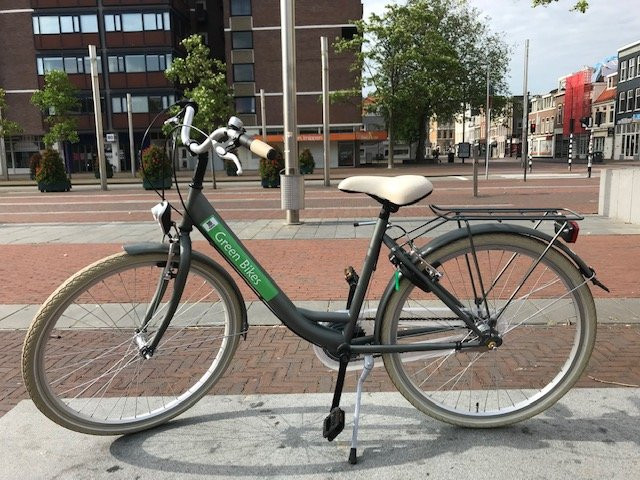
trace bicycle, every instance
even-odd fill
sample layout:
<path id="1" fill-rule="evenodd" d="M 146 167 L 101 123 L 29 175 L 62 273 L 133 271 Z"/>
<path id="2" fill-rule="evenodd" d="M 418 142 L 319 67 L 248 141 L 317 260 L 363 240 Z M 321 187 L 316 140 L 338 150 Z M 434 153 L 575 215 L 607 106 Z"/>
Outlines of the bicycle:
<path id="1" fill-rule="evenodd" d="M 334 396 L 322 433 L 330 442 L 343 430 L 346 416 L 339 403 L 347 367 L 361 361 L 364 367 L 357 389 L 350 462 L 355 464 L 362 385 L 376 358 L 382 356 L 387 372 L 400 393 L 419 410 L 439 420 L 464 427 L 500 427 L 527 419 L 552 406 L 575 384 L 588 362 L 596 336 L 596 311 L 588 282 L 606 289 L 593 272 L 565 243 L 576 242 L 581 216 L 567 209 L 431 207 L 436 217 L 409 231 L 389 222 L 391 214 L 430 195 L 434 186 L 422 176 L 376 177 L 354 176 L 341 181 L 339 190 L 366 194 L 382 204 L 360 275 L 350 266 L 346 271 L 349 293 L 345 311 L 325 312 L 297 308 L 222 219 L 201 192 L 208 159 L 199 157 L 179 226 L 170 219 L 171 206 L 164 200 L 152 210 L 167 241 L 155 244 L 124 245 L 124 251 L 98 261 L 71 276 L 44 302 L 28 331 L 23 348 L 22 365 L 26 387 L 37 407 L 54 422 L 77 432 L 102 435 L 132 433 L 160 425 L 191 407 L 208 392 L 228 367 L 241 337 L 246 339 L 249 327 L 244 300 L 236 283 L 222 266 L 191 248 L 190 233 L 195 226 L 284 325 L 315 346 L 339 366 Z M 241 168 L 234 151 L 241 146 L 264 158 L 273 158 L 275 151 L 265 143 L 249 137 L 236 117 L 198 143 L 190 138 L 196 104 L 184 100 L 180 113 L 173 118 L 183 143 L 196 155 L 211 147 Z M 363 311 L 366 293 L 384 243 L 395 270 L 374 312 Z M 427 233 L 449 221 L 458 227 L 420 247 L 415 244 Z M 554 234 L 544 233 L 537 228 L 544 222 L 554 222 Z M 520 220 L 537 222 L 533 228 L 507 222 Z"/>

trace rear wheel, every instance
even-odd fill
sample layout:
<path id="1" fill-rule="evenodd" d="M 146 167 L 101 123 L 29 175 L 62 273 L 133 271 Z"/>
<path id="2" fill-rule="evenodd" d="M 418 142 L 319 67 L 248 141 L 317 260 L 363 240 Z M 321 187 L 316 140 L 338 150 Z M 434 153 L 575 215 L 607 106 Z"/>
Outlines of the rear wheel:
<path id="1" fill-rule="evenodd" d="M 213 386 L 226 369 L 237 347 L 242 321 L 242 303 L 229 279 L 205 262 L 193 257 L 181 301 L 170 324 L 152 357 L 147 360 L 140 352 L 140 342 L 150 340 L 161 322 L 173 289 L 171 282 L 144 333 L 139 330 L 168 256 L 163 253 L 132 255 L 121 253 L 104 259 L 75 274 L 53 293 L 39 311 L 26 336 L 22 358 L 23 374 L 27 388 L 36 406 L 53 421 L 69 429 L 89 434 L 119 434 L 135 432 L 161 424 L 189 408 Z"/>
<path id="2" fill-rule="evenodd" d="M 544 252 L 545 245 L 529 237 L 510 234 L 488 234 L 473 237 L 478 259 L 477 268 L 468 238 L 460 239 L 433 252 L 425 259 L 443 275 L 438 282 L 457 297 L 466 308 L 477 313 L 486 325 L 492 324 L 503 343 L 493 350 L 446 350 L 383 355 L 385 366 L 396 387 L 416 408 L 442 421 L 469 427 L 497 427 L 521 421 L 548 408 L 564 395 L 577 380 L 587 364 L 595 341 L 596 315 L 593 299 L 582 275 L 568 259 L 553 249 L 549 250 L 525 281 L 526 274 Z M 464 342 L 473 340 L 474 334 L 433 293 L 427 293 L 403 279 L 398 290 L 392 295 L 383 315 L 381 339 L 384 344 L 430 342 Z M 414 328 L 431 328 L 430 334 L 408 335 Z M 486 301 L 479 301 L 484 288 Z"/>

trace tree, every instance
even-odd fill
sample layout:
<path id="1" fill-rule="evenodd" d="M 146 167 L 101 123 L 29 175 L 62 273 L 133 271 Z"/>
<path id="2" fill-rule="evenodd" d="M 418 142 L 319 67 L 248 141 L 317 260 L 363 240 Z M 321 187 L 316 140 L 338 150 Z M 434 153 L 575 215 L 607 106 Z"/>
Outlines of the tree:
<path id="1" fill-rule="evenodd" d="M 198 111 L 192 124 L 208 133 L 227 121 L 232 112 L 232 93 L 227 84 L 225 64 L 216 59 L 211 58 L 209 48 L 203 44 L 201 35 L 194 34 L 182 40 L 181 44 L 186 51 L 186 57 L 174 59 L 171 66 L 165 72 L 166 77 L 173 82 L 176 87 L 184 92 L 185 97 L 192 99 L 198 104 Z"/>
<path id="2" fill-rule="evenodd" d="M 7 108 L 6 98 L 5 100 L 6 92 L 4 89 L 0 88 L 0 167 L 2 170 L 5 180 L 9 180 L 8 173 L 8 169 L 4 143 L 4 137 L 18 134 L 22 132 L 22 127 L 16 122 L 3 118 Z"/>
<path id="3" fill-rule="evenodd" d="M 49 125 L 49 130 L 43 138 L 45 145 L 51 146 L 58 142 L 67 142 L 75 143 L 79 141 L 76 119 L 70 116 L 70 112 L 77 111 L 80 105 L 77 95 L 77 89 L 70 81 L 66 73 L 58 70 L 54 70 L 45 74 L 44 83 L 44 88 L 35 92 L 31 98 L 31 102 L 46 114 L 45 122 Z"/>
<path id="4" fill-rule="evenodd" d="M 484 104 L 487 67 L 490 72 L 492 84 L 496 93 L 506 90 L 504 79 L 507 69 L 507 47 L 501 39 L 488 31 L 477 10 L 470 8 L 466 0 L 409 0 L 406 6 L 388 5 L 383 16 L 371 15 L 368 20 L 357 22 L 358 35 L 351 40 L 337 40 L 336 47 L 337 51 L 352 50 L 363 73 L 363 86 L 374 88 L 375 108 L 384 116 L 389 134 L 389 168 L 393 167 L 393 147 L 397 138 L 418 142 L 417 160 L 424 159 L 427 125 L 432 116 L 447 120 L 464 110 L 466 104 L 478 109 Z"/>
<path id="5" fill-rule="evenodd" d="M 583 12 L 584 14 L 589 7 L 589 3 L 588 0 L 577 0 L 572 10 Z M 532 0 L 532 7 L 542 6 L 540 5 L 545 6 L 560 0 Z"/>

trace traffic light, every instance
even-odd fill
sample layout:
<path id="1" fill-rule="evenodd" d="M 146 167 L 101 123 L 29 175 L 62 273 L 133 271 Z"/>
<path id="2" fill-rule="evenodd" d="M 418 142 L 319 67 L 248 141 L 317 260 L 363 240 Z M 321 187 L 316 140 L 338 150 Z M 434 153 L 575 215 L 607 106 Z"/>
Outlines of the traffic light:
<path id="1" fill-rule="evenodd" d="M 582 117 L 580 120 L 581 124 L 583 128 L 590 128 L 592 125 L 592 117 L 588 116 L 589 117 Z"/>
<path id="2" fill-rule="evenodd" d="M 531 123 L 530 126 L 530 132 L 531 134 L 535 133 L 536 128 L 536 124 L 535 123 Z"/>

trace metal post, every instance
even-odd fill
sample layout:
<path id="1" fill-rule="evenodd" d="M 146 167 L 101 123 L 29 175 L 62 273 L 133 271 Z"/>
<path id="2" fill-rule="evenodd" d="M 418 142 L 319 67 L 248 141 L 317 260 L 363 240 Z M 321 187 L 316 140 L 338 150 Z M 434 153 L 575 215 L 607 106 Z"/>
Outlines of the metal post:
<path id="1" fill-rule="evenodd" d="M 296 62 L 295 37 L 295 0 L 280 0 L 281 26 L 282 68 L 283 92 L 284 145 L 285 165 L 285 175 L 295 175 L 299 174 L 298 163 L 297 124 L 297 115 Z M 286 209 L 286 224 L 299 224 L 299 210 Z"/>
<path id="2" fill-rule="evenodd" d="M 96 51 L 95 45 L 89 45 L 88 48 L 89 52 L 93 100 L 96 131 L 96 136 L 98 151 L 101 190 L 107 190 L 107 173 L 104 149 L 104 139 L 102 123 L 102 116 L 100 98 Z"/>
<path id="3" fill-rule="evenodd" d="M 568 169 L 570 172 L 572 167 L 573 147 L 573 134 L 571 131 L 569 141 L 569 152 L 568 165 Z"/>
<path id="4" fill-rule="evenodd" d="M 589 135 L 588 156 L 588 166 L 587 164 L 588 172 L 588 178 L 591 178 L 592 169 L 593 147 L 593 129 L 591 126 L 589 129 Z"/>
<path id="5" fill-rule="evenodd" d="M 2 173 L 5 180 L 9 180 L 8 168 L 8 164 L 6 154 L 5 144 L 4 137 L 4 133 L 1 129 L 2 121 L 2 110 L 0 107 L 0 168 L 2 169 Z"/>
<path id="6" fill-rule="evenodd" d="M 322 36 L 321 41 L 322 80 L 323 116 L 323 143 L 324 151 L 323 155 L 324 161 L 324 187 L 330 187 L 330 145 L 329 92 L 329 78 L 328 55 L 328 40 L 326 36 Z"/>
<path id="7" fill-rule="evenodd" d="M 265 142 L 267 141 L 266 122 L 266 107 L 265 94 L 264 89 L 260 89 L 260 100 L 261 114 L 262 136 L 263 141 Z"/>
<path id="8" fill-rule="evenodd" d="M 524 180 L 526 183 L 527 177 L 527 161 L 529 161 L 529 166 L 531 169 L 531 162 L 528 153 L 528 142 L 527 138 L 528 134 L 528 61 L 529 39 L 525 39 L 525 44 L 524 76 L 523 85 L 523 112 L 522 121 L 521 156 L 523 166 Z"/>
<path id="9" fill-rule="evenodd" d="M 485 127 L 486 139 L 485 165 L 485 179 L 488 180 L 489 176 L 488 169 L 489 171 L 489 143 L 490 125 L 491 117 L 490 94 L 490 84 L 489 69 L 489 65 L 487 65 L 487 77 L 486 81 L 487 85 L 486 90 L 486 123 Z"/>
<path id="10" fill-rule="evenodd" d="M 132 97 L 130 93 L 126 93 L 127 111 L 128 123 L 129 141 L 130 153 L 131 169 L 132 177 L 135 177 L 136 161 L 136 154 L 135 150 L 133 129 L 132 112 Z"/>

